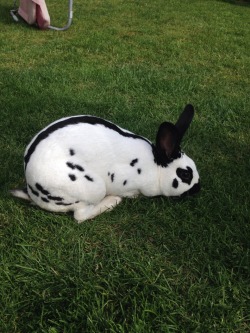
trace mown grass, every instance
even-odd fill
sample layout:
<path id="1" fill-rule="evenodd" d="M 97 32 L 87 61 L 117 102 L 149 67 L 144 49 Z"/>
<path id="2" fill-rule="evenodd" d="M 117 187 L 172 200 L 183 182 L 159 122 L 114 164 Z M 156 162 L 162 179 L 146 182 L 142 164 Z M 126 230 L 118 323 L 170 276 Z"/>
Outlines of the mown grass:
<path id="1" fill-rule="evenodd" d="M 44 333 L 117 332 L 250 332 L 249 309 L 249 201 L 249 144 L 250 140 L 249 89 L 250 6 L 235 1 L 157 0 L 148 2 L 138 1 L 75 1 L 73 25 L 67 32 L 40 31 L 21 22 L 17 24 L 8 16 L 12 1 L 2 0 L 0 7 L 0 99 L 1 115 L 0 230 L 1 234 L 0 309 L 0 332 L 40 332 Z M 124 200 L 114 211 L 99 216 L 92 221 L 77 225 L 71 216 L 49 213 L 11 198 L 8 193 L 9 189 L 24 184 L 22 160 L 25 147 L 35 133 L 57 118 L 77 114 L 92 114 L 104 117 L 153 140 L 158 124 L 165 120 L 175 121 L 181 108 L 188 102 L 194 103 L 196 110 L 195 119 L 183 143 L 183 148 L 196 162 L 202 178 L 202 190 L 198 196 L 180 201 L 164 198 Z M 63 25 L 66 21 L 67 7 L 55 0 L 47 0 L 53 25 Z"/>

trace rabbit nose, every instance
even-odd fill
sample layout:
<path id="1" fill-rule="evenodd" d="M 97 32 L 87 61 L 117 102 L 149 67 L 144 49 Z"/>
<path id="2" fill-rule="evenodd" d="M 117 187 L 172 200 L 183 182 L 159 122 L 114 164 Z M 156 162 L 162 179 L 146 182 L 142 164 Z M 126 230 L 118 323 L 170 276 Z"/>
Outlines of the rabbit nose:
<path id="1" fill-rule="evenodd" d="M 181 194 L 181 197 L 184 197 L 188 195 L 193 195 L 199 192 L 201 188 L 200 180 L 199 179 L 198 183 L 194 184 L 189 190 Z"/>
<path id="2" fill-rule="evenodd" d="M 188 191 L 189 193 L 187 194 L 192 195 L 198 193 L 200 191 L 201 187 L 200 180 L 198 183 L 194 184 L 192 188 Z"/>

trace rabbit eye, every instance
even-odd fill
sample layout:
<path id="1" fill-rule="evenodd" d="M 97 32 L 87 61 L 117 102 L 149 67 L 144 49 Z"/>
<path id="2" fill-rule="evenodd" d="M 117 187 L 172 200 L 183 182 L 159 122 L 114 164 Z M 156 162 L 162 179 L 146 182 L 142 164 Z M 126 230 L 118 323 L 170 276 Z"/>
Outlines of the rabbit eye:
<path id="1" fill-rule="evenodd" d="M 186 183 L 190 185 L 193 178 L 193 172 L 191 168 L 189 167 L 185 168 L 187 169 L 177 168 L 176 172 L 177 176 L 181 179 L 183 183 Z"/>

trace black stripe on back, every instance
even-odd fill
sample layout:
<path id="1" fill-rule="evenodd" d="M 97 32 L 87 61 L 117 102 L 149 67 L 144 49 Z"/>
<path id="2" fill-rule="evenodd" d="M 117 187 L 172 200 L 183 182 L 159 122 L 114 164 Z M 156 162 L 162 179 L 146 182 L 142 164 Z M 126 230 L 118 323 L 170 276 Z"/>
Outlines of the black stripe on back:
<path id="1" fill-rule="evenodd" d="M 146 139 L 142 137 L 135 134 L 131 133 L 124 132 L 124 131 L 114 124 L 101 118 L 96 117 L 92 116 L 78 116 L 74 117 L 71 117 L 57 122 L 57 123 L 53 124 L 38 134 L 36 138 L 29 148 L 24 158 L 25 165 L 25 169 L 26 168 L 32 154 L 35 150 L 37 146 L 41 141 L 45 139 L 51 134 L 55 131 L 70 125 L 75 125 L 81 123 L 87 123 L 93 125 L 99 124 L 105 126 L 105 127 L 115 131 L 121 135 L 125 137 L 128 137 L 136 139 L 141 139 L 149 143 L 150 145 L 150 142 Z"/>

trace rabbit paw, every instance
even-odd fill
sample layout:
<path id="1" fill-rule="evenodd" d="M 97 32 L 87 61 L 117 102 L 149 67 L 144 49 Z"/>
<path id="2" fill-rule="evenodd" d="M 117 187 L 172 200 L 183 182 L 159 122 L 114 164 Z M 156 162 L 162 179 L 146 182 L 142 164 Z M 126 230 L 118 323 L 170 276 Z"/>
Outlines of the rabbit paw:
<path id="1" fill-rule="evenodd" d="M 96 205 L 91 205 L 83 204 L 74 211 L 74 218 L 78 221 L 76 222 L 80 223 L 86 220 L 91 219 L 97 216 L 106 211 L 110 211 L 117 205 L 122 201 L 122 198 L 118 196 L 106 196 L 101 202 Z"/>

